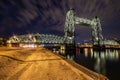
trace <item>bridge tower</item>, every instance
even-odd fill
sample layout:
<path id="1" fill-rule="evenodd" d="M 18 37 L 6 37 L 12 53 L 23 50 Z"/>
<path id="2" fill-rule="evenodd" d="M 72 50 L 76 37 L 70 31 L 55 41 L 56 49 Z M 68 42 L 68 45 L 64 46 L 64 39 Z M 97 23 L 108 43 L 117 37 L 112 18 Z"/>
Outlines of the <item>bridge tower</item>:
<path id="1" fill-rule="evenodd" d="M 74 44 L 75 42 L 75 19 L 74 21 L 75 17 L 75 14 L 74 9 L 72 9 L 68 11 L 66 15 L 65 26 L 64 31 L 65 35 L 64 35 L 66 39 L 65 42 L 65 43 L 70 44 Z"/>
<path id="2" fill-rule="evenodd" d="M 65 48 L 66 56 L 67 58 L 67 56 L 71 57 L 68 55 L 73 55 L 73 53 L 76 53 L 75 38 L 75 16 L 74 9 L 70 9 L 66 14 L 65 26 L 64 30 L 65 36 L 64 34 L 65 40 L 65 46 L 66 50 Z"/>
<path id="3" fill-rule="evenodd" d="M 100 20 L 98 17 L 93 18 L 92 20 L 81 18 L 80 18 L 76 16 L 75 15 L 74 9 L 70 9 L 67 13 L 66 15 L 65 26 L 64 30 L 65 36 L 64 34 L 66 41 L 65 39 L 65 43 L 70 44 L 75 44 L 75 24 L 88 24 L 92 29 L 92 35 L 93 45 L 101 45 L 99 46 L 103 45 L 103 37 L 101 32 L 102 32 Z"/>
<path id="4" fill-rule="evenodd" d="M 103 41 L 102 30 L 100 20 L 97 16 L 92 20 L 95 24 L 91 25 L 92 31 L 92 37 L 93 43 L 94 45 L 98 45 L 102 46 L 103 45 Z"/>

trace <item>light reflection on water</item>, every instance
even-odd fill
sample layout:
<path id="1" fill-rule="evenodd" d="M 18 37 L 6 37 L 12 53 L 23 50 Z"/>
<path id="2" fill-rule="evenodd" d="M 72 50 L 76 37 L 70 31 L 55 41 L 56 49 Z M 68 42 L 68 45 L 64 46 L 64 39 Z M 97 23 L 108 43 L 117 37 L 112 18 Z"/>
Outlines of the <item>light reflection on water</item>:
<path id="1" fill-rule="evenodd" d="M 79 64 L 84 66 L 94 71 L 102 74 L 106 76 L 111 80 L 120 80 L 120 75 L 119 77 L 120 71 L 120 50 L 116 49 L 111 49 L 97 50 L 93 50 L 93 48 L 75 48 L 77 49 L 72 51 L 72 49 L 70 50 L 65 50 L 65 49 L 63 46 L 62 48 L 58 50 L 59 51 L 53 49 L 53 52 L 58 53 L 56 52 L 61 52 L 59 53 L 67 58 L 67 59 L 72 60 L 73 60 Z"/>
<path id="2" fill-rule="evenodd" d="M 107 60 L 113 60 L 111 61 L 115 60 L 115 61 L 119 60 L 119 54 L 118 50 L 112 49 L 114 50 L 107 49 L 104 51 L 93 51 L 93 49 L 91 48 L 84 48 L 84 51 L 85 57 L 89 57 L 88 56 L 90 53 L 90 57 L 93 58 L 99 58 Z"/>
<path id="3" fill-rule="evenodd" d="M 107 49 L 100 51 L 102 50 L 97 51 L 99 50 L 94 50 L 91 48 L 84 48 L 82 49 L 78 49 L 78 51 L 76 51 L 76 55 L 77 53 L 75 60 L 76 62 L 95 71 L 97 72 L 105 75 L 109 78 L 112 78 L 109 80 L 116 80 L 116 77 L 120 80 L 120 77 L 118 76 L 117 76 L 119 72 L 120 75 L 120 71 L 118 67 L 120 66 L 119 61 L 120 63 L 120 50 L 112 49 Z M 112 67 L 118 68 L 117 72 L 115 71 L 117 70 Z M 111 65 L 114 64 L 116 65 Z M 113 73 L 108 73 L 111 72 Z"/>

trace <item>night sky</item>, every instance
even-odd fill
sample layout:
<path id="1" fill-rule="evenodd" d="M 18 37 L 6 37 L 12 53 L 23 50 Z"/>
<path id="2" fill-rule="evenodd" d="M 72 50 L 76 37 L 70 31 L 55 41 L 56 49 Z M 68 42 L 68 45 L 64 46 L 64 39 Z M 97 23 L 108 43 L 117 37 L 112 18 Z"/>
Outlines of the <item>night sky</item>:
<path id="1" fill-rule="evenodd" d="M 64 35 L 64 28 L 66 12 L 71 8 L 74 8 L 76 12 L 76 15 L 82 18 L 87 18 L 91 19 L 97 16 L 100 18 L 103 31 L 102 33 L 104 38 L 108 38 L 107 39 L 114 37 L 120 39 L 120 0 L 0 0 L 0 37 L 5 37 L 7 38 L 13 35 L 14 34 L 20 35 L 22 34 L 33 33 L 50 34 L 54 34 L 62 36 Z M 91 30 L 90 26 L 78 25 L 76 25 L 76 40 L 77 42 L 81 42 L 85 40 L 90 40 L 91 38 Z"/>

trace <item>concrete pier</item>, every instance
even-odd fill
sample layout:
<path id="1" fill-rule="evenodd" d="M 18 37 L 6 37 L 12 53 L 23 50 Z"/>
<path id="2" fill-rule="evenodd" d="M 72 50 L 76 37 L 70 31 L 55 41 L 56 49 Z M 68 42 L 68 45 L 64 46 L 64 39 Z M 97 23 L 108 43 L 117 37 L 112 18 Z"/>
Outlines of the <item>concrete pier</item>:
<path id="1" fill-rule="evenodd" d="M 109 80 L 106 77 L 100 74 L 94 72 L 80 65 L 79 65 L 72 61 L 70 61 L 58 55 L 53 54 L 52 52 L 46 49 L 41 47 L 42 48 L 37 48 L 33 49 L 27 48 L 0 48 L 0 80 Z"/>

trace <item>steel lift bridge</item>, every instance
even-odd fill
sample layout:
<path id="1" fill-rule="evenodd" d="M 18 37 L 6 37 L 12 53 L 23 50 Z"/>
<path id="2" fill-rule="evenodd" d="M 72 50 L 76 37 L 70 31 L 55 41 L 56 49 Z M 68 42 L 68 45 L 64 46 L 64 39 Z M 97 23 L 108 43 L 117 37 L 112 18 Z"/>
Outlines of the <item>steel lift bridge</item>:
<path id="1" fill-rule="evenodd" d="M 96 17 L 90 20 L 91 19 L 80 18 L 76 16 L 74 10 L 73 9 L 69 10 L 66 14 L 65 26 L 64 31 L 65 35 L 64 36 L 50 35 L 46 34 L 42 34 L 36 33 L 38 34 L 33 34 L 19 35 L 11 36 L 8 41 L 10 43 L 22 43 L 20 42 L 25 43 L 38 43 L 43 44 L 47 43 L 56 44 L 75 44 L 75 25 L 78 24 L 84 25 L 85 24 L 89 25 L 90 28 L 91 26 L 92 32 L 92 36 L 93 44 L 96 45 L 100 44 L 101 46 L 103 43 L 103 37 L 101 33 L 102 31 L 100 21 L 101 20 L 97 17 Z"/>

